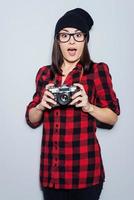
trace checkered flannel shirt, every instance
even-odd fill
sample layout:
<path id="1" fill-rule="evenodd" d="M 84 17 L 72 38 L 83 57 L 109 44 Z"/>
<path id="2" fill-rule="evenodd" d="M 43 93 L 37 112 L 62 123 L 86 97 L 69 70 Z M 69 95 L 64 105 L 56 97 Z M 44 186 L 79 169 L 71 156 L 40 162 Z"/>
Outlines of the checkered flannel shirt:
<path id="1" fill-rule="evenodd" d="M 46 83 L 47 84 L 53 81 L 50 78 L 50 66 L 44 66 L 39 69 L 36 78 L 36 91 L 34 95 L 32 100 L 27 107 L 26 114 L 26 118 L 27 122 L 32 128 L 36 128 L 41 124 L 43 124 L 43 130 L 41 151 L 40 168 L 40 182 L 42 188 L 49 187 L 59 189 L 63 189 L 84 188 L 98 184 L 103 181 L 105 176 L 101 154 L 101 150 L 96 135 L 96 120 L 89 113 L 83 112 L 81 108 L 77 108 L 74 106 L 69 106 L 52 108 L 51 110 L 47 109 L 44 111 L 42 119 L 36 123 L 31 123 L 29 119 L 29 110 L 34 107 L 41 102 L 42 97 L 44 93 Z M 89 102 L 102 108 L 106 107 L 112 109 L 118 116 L 120 113 L 119 102 L 117 98 L 113 88 L 111 76 L 107 64 L 103 63 L 95 63 L 91 66 L 90 73 L 84 74 L 82 77 L 81 83 L 84 87 L 89 99 Z M 69 73 L 64 83 L 70 86 L 74 83 L 79 82 L 82 66 L 79 62 L 74 69 Z M 57 86 L 61 86 L 62 76 L 57 74 L 56 79 Z"/>

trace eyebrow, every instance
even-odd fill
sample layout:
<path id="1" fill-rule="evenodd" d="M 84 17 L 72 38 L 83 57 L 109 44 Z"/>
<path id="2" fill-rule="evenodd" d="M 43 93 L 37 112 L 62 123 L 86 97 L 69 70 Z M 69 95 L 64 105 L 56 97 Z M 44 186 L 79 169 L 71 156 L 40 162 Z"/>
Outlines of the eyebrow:
<path id="1" fill-rule="evenodd" d="M 66 29 L 62 29 L 62 31 L 69 32 L 71 32 Z M 75 32 L 81 31 L 77 29 L 76 28 Z"/>

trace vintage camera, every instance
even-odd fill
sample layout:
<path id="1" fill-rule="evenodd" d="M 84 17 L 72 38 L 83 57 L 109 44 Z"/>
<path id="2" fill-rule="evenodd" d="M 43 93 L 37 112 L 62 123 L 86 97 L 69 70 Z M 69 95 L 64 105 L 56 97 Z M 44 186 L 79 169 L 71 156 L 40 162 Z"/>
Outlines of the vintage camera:
<path id="1" fill-rule="evenodd" d="M 70 86 L 70 87 L 66 85 L 62 85 L 61 87 L 51 87 L 47 90 L 49 91 L 53 94 L 55 98 L 54 99 L 57 103 L 56 107 L 57 106 L 61 105 L 63 106 L 69 104 L 71 100 L 71 96 L 76 92 L 79 91 L 78 87 L 73 85 L 74 86 Z"/>

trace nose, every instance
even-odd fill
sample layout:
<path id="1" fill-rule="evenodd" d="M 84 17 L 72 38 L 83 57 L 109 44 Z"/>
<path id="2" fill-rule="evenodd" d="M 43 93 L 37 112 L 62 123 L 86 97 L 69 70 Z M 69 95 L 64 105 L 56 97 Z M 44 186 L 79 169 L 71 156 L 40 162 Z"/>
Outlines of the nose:
<path id="1" fill-rule="evenodd" d="M 71 35 L 70 38 L 69 42 L 70 44 L 74 44 L 75 42 L 73 35 Z"/>

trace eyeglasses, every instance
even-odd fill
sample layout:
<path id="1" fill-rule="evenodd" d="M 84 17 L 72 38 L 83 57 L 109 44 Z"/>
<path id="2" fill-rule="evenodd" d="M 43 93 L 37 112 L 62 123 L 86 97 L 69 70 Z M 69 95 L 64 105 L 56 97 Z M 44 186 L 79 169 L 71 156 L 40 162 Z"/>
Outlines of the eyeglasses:
<path id="1" fill-rule="evenodd" d="M 73 39 L 78 42 L 83 42 L 84 41 L 87 34 L 82 32 L 72 33 L 68 33 L 60 32 L 62 33 L 58 33 L 56 37 L 60 42 L 65 43 L 69 41 L 71 37 L 72 35 L 73 37 Z"/>

